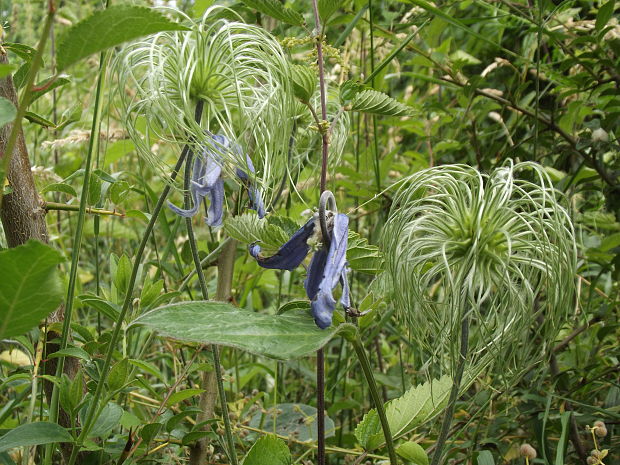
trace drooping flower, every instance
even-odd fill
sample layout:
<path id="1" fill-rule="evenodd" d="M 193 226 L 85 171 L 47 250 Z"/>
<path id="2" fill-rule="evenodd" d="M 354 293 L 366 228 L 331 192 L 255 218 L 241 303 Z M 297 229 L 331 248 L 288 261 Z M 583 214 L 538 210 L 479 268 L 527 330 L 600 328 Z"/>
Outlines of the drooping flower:
<path id="1" fill-rule="evenodd" d="M 198 212 L 202 200 L 206 197 L 209 201 L 209 206 L 207 212 L 206 223 L 210 226 L 217 226 L 222 225 L 224 197 L 224 183 L 222 175 L 222 157 L 206 146 L 201 154 L 195 158 L 193 166 L 190 187 L 190 194 L 192 198 L 193 206 L 188 209 L 182 209 L 168 201 L 169 208 L 179 215 L 185 217 L 192 217 Z M 261 194 L 251 182 L 250 177 L 243 169 L 237 166 L 236 171 L 237 177 L 247 185 L 250 202 L 250 208 L 256 210 L 260 218 L 266 214 Z M 222 135 L 212 135 L 212 139 L 219 150 L 224 151 L 235 150 L 239 155 L 241 150 L 238 144 L 234 144 L 226 137 Z M 247 169 L 254 175 L 255 170 L 250 157 L 246 154 Z"/>
<path id="2" fill-rule="evenodd" d="M 331 325 L 336 303 L 332 293 L 339 281 L 342 286 L 342 295 L 339 301 L 345 310 L 350 307 L 349 286 L 348 288 L 346 254 L 348 239 L 348 217 L 344 214 L 336 214 L 333 218 L 331 229 L 331 238 L 328 245 L 324 242 L 321 247 L 315 253 L 312 258 L 304 285 L 308 297 L 311 301 L 311 309 L 315 322 L 319 328 L 324 329 Z M 262 248 L 257 244 L 250 244 L 249 249 L 250 253 L 261 267 L 271 269 L 291 270 L 299 266 L 310 251 L 309 239 L 314 235 L 315 230 L 320 231 L 318 224 L 318 215 L 314 215 L 311 219 L 294 234 L 273 256 L 263 257 L 260 253 Z"/>

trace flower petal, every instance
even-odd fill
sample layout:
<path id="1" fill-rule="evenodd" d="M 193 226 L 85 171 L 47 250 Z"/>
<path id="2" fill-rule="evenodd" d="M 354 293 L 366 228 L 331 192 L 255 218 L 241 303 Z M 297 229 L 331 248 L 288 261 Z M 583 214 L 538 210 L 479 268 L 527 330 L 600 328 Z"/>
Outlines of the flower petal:
<path id="1" fill-rule="evenodd" d="M 169 201 L 167 203 L 168 207 L 175 213 L 183 217 L 193 217 L 198 211 L 202 199 L 206 194 L 201 191 L 198 187 L 197 181 L 204 171 L 205 165 L 200 157 L 196 157 L 193 165 L 191 178 L 192 178 L 190 186 L 190 194 L 194 205 L 189 209 L 183 209 L 175 205 Z"/>
<path id="2" fill-rule="evenodd" d="M 337 214 L 334 219 L 332 236 L 328 252 L 322 270 L 320 265 L 323 260 L 317 251 L 314 258 L 318 256 L 317 264 L 314 268 L 311 264 L 306 282 L 306 289 L 308 296 L 311 300 L 311 309 L 317 326 L 324 329 L 331 325 L 333 313 L 336 305 L 332 292 L 339 280 L 346 278 L 346 254 L 348 239 L 348 217 L 344 214 Z M 348 303 L 348 284 L 343 289 L 343 305 Z"/>
<path id="3" fill-rule="evenodd" d="M 315 231 L 317 218 L 315 215 L 290 238 L 285 244 L 281 246 L 277 253 L 270 257 L 265 258 L 260 255 L 261 249 L 260 245 L 252 243 L 249 247 L 250 254 L 256 259 L 258 264 L 263 268 L 272 269 L 291 270 L 300 265 L 309 252 L 310 246 L 306 243 Z"/>
<path id="4" fill-rule="evenodd" d="M 206 224 L 213 227 L 222 225 L 224 197 L 224 183 L 223 178 L 219 177 L 212 188 L 209 191 L 208 196 L 210 203 L 207 211 Z"/>

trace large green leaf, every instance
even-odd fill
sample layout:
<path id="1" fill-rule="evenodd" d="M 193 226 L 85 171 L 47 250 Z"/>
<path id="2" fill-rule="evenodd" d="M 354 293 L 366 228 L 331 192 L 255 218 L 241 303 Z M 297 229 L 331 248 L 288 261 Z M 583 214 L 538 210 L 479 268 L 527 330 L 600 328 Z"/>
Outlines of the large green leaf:
<path id="1" fill-rule="evenodd" d="M 225 230 L 228 235 L 241 242 L 247 244 L 255 242 L 260 243 L 263 255 L 268 256 L 275 252 L 289 239 L 292 234 L 291 229 L 296 230 L 299 226 L 287 218 L 275 216 L 260 219 L 254 212 L 248 212 L 241 215 L 228 218 L 225 223 Z"/>
<path id="2" fill-rule="evenodd" d="M 34 327 L 60 304 L 63 294 L 57 271 L 57 265 L 63 261 L 62 255 L 52 248 L 38 241 L 32 240 L 23 245 L 12 249 L 7 249 L 0 252 L 0 338 L 15 336 L 22 334 Z"/>
<path id="3" fill-rule="evenodd" d="M 0 438 L 0 453 L 13 448 L 53 443 L 70 442 L 74 440 L 67 430 L 55 423 L 47 422 L 36 422 L 25 424 L 11 430 L 6 434 Z"/>
<path id="4" fill-rule="evenodd" d="M 15 119 L 16 113 L 17 111 L 14 105 L 7 99 L 3 97 L 0 97 L 0 128 L 7 124 L 11 122 Z"/>
<path id="5" fill-rule="evenodd" d="M 301 26 L 305 23 L 303 16 L 296 11 L 284 6 L 278 0 L 242 0 L 247 6 L 267 15 L 279 20 L 285 23 L 297 26 Z"/>
<path id="6" fill-rule="evenodd" d="M 413 114 L 413 109 L 381 92 L 371 89 L 366 89 L 356 94 L 351 103 L 350 110 L 373 114 L 391 116 L 407 116 Z"/>
<path id="7" fill-rule="evenodd" d="M 419 425 L 429 420 L 442 410 L 447 402 L 452 384 L 452 379 L 447 376 L 410 388 L 404 395 L 385 404 L 386 414 L 392 436 L 397 438 L 407 434 Z M 362 446 L 369 451 L 377 448 L 385 442 L 378 415 L 376 409 L 372 409 L 364 417 L 355 430 L 355 435 Z"/>
<path id="8" fill-rule="evenodd" d="M 130 326 L 140 325 L 156 330 L 163 336 L 186 342 L 221 345 L 239 348 L 255 354 L 282 360 L 286 360 L 309 355 L 325 345 L 336 335 L 342 332 L 354 332 L 355 328 L 350 323 L 322 330 L 316 326 L 311 316 L 306 312 L 292 311 L 282 315 L 268 315 L 247 311 L 222 302 L 203 301 L 177 303 L 157 308 L 142 315 L 132 322 Z"/>
<path id="9" fill-rule="evenodd" d="M 377 246 L 368 243 L 367 239 L 360 236 L 357 232 L 349 231 L 347 253 L 347 260 L 351 269 L 371 274 L 379 274 L 383 269 L 383 257 Z"/>
<path id="10" fill-rule="evenodd" d="M 137 38 L 162 31 L 178 31 L 189 30 L 184 26 L 172 21 L 159 12 L 150 8 L 127 5 L 115 5 L 103 10 L 98 11 L 71 27 L 63 36 L 58 48 L 57 59 L 58 71 L 62 71 L 78 61 L 92 54 Z"/>
<path id="11" fill-rule="evenodd" d="M 289 465 L 292 463 L 292 459 L 289 448 L 284 441 L 272 435 L 268 435 L 262 437 L 257 440 L 249 451 L 244 460 L 242 465 Z"/>

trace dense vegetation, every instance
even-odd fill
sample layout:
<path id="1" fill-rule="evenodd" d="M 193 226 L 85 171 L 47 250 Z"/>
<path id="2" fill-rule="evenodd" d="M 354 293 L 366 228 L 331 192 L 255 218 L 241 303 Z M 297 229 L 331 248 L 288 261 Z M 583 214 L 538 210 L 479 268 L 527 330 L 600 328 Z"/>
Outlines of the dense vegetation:
<path id="1" fill-rule="evenodd" d="M 141 1 L 45 0 L 0 2 L 0 185 L 0 464 L 98 464 L 163 463 L 273 465 L 300 464 L 620 464 L 619 300 L 620 234 L 620 34 L 615 1 L 475 0 L 430 3 L 425 0 L 225 0 Z"/>

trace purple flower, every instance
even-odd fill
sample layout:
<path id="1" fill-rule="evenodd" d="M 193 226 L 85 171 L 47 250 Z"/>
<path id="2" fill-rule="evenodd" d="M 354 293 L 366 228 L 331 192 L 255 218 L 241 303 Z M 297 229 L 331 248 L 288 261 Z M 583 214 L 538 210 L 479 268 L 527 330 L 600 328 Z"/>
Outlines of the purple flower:
<path id="1" fill-rule="evenodd" d="M 203 153 L 194 160 L 190 185 L 190 194 L 194 205 L 189 209 L 181 209 L 168 201 L 169 208 L 177 214 L 184 217 L 192 217 L 199 211 L 201 200 L 206 197 L 209 201 L 206 222 L 209 226 L 217 226 L 222 225 L 224 197 L 224 183 L 222 175 L 221 157 L 210 149 L 205 147 Z M 260 218 L 264 217 L 265 209 L 261 194 L 255 186 L 250 183 L 250 178 L 246 172 L 237 166 L 236 174 L 247 186 L 250 203 L 250 208 L 256 210 Z M 229 140 L 225 135 L 212 135 L 213 142 L 223 151 L 232 150 L 241 153 L 240 147 Z M 246 154 L 247 169 L 254 175 L 255 170 L 250 157 Z"/>
<path id="2" fill-rule="evenodd" d="M 331 325 L 336 302 L 332 293 L 339 281 L 343 289 L 340 301 L 345 310 L 350 307 L 350 300 L 347 273 L 346 253 L 348 240 L 348 217 L 344 214 L 337 214 L 333 218 L 331 239 L 327 248 L 325 244 L 313 255 L 304 284 L 308 297 L 311 301 L 311 309 L 315 322 L 319 328 L 324 329 Z M 294 234 L 278 251 L 275 255 L 265 258 L 260 255 L 261 247 L 255 243 L 249 246 L 250 253 L 262 268 L 291 270 L 300 265 L 309 252 L 310 248 L 308 241 L 315 231 L 319 229 L 317 215 L 315 215 Z"/>

